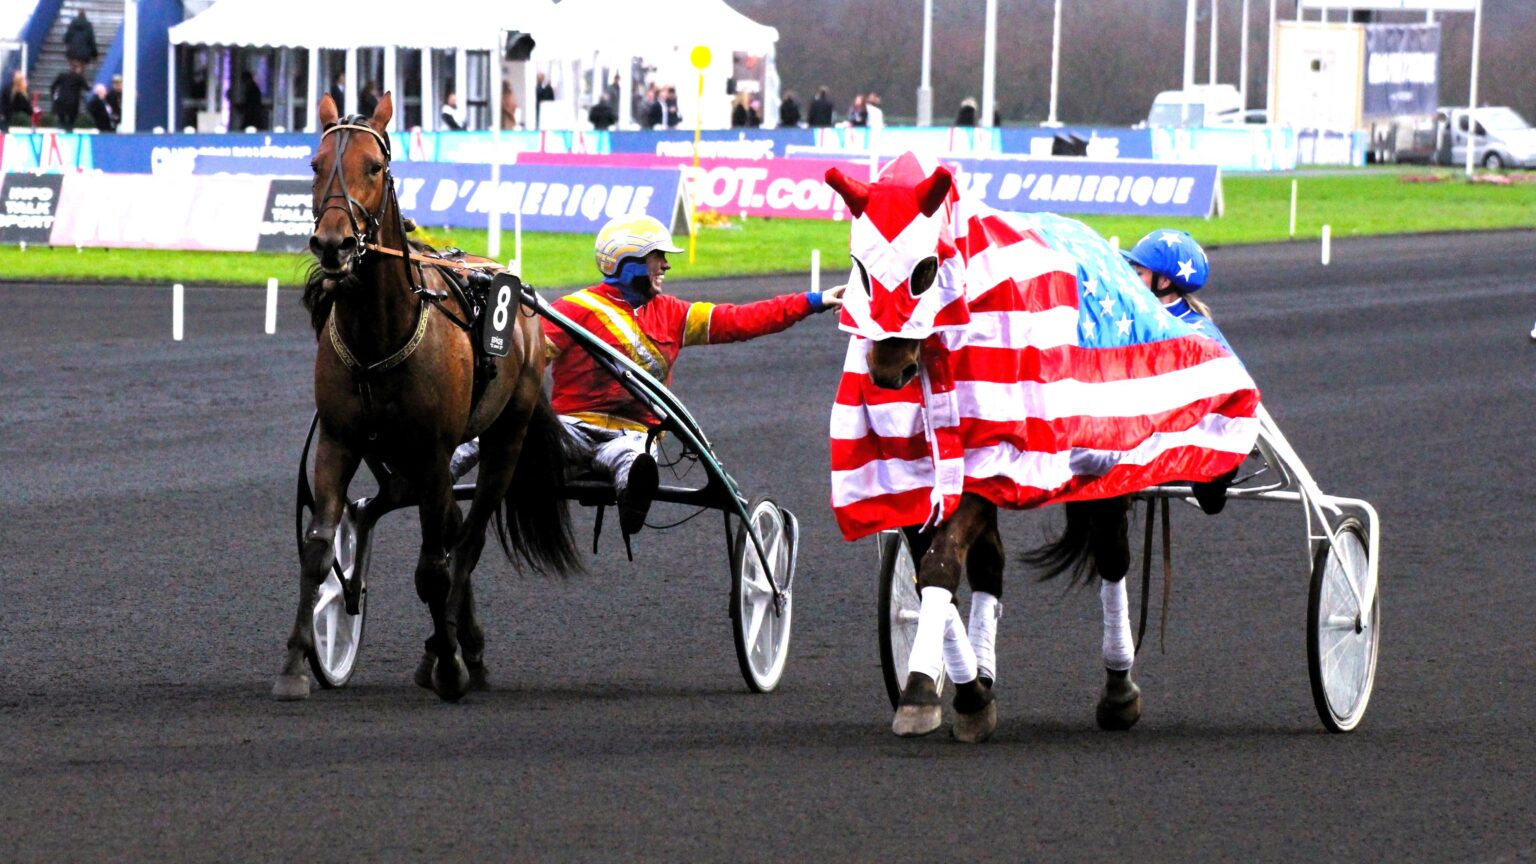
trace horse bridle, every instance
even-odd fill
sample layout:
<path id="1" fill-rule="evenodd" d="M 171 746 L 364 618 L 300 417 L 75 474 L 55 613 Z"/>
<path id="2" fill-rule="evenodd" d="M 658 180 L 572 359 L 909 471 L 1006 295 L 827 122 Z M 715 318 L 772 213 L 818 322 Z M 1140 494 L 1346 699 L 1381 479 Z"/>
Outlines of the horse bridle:
<path id="1" fill-rule="evenodd" d="M 336 144 L 336 151 L 331 174 L 327 179 L 323 197 L 314 218 L 316 228 L 329 209 L 341 209 L 346 211 L 356 244 L 351 255 L 351 266 L 359 265 L 371 245 L 375 245 L 388 196 L 394 189 L 389 166 L 392 156 L 389 139 L 362 120 L 361 115 L 352 115 L 322 131 L 321 140 L 333 133 L 342 133 Z M 366 132 L 378 142 L 384 154 L 385 162 L 383 179 L 386 186 L 386 194 L 382 197 L 376 212 L 370 212 L 351 195 L 342 173 L 345 151 L 350 143 L 353 130 Z M 358 212 L 362 212 L 363 220 L 359 225 Z M 331 191 L 333 187 L 340 188 L 337 192 Z M 342 203 L 331 203 L 339 199 Z"/>

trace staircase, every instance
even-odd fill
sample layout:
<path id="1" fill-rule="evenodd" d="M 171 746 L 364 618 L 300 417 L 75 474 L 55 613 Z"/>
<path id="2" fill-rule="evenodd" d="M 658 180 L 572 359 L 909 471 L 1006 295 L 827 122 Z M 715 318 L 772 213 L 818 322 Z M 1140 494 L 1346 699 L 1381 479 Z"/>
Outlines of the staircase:
<path id="1" fill-rule="evenodd" d="M 32 92 L 40 94 L 41 108 L 48 113 L 52 108 L 49 91 L 54 78 L 69 67 L 65 52 L 64 35 L 70 23 L 79 11 L 84 11 L 94 28 L 99 55 L 95 62 L 87 64 L 84 74 L 88 81 L 94 85 L 101 66 L 118 37 L 124 13 L 124 0 L 64 0 L 62 7 L 33 66 L 30 78 Z"/>

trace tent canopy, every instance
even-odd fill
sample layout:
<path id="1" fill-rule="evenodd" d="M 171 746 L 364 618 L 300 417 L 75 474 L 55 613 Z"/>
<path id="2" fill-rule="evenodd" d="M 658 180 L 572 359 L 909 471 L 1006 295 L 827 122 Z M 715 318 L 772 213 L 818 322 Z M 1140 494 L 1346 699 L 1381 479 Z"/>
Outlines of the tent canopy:
<path id="1" fill-rule="evenodd" d="M 769 53 L 778 37 L 777 29 L 755 23 L 719 0 L 673 0 L 666 15 L 637 13 L 635 4 L 626 0 L 565 0 L 559 4 L 537 0 L 516 4 L 486 0 L 436 0 L 422 12 L 403 15 L 382 13 L 376 0 L 220 0 L 203 13 L 170 29 L 171 44 L 255 47 L 346 49 L 381 47 L 495 50 L 498 29 L 528 31 L 536 41 L 535 60 L 589 56 L 594 52 L 638 55 L 703 43 L 756 54 Z"/>

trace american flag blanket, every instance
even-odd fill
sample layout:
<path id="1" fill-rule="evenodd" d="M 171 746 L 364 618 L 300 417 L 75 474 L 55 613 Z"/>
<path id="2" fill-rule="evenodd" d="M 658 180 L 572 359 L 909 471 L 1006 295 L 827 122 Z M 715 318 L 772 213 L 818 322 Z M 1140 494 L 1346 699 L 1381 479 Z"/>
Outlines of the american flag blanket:
<path id="1" fill-rule="evenodd" d="M 928 214 L 919 198 L 939 199 L 933 180 L 948 180 L 909 154 L 888 165 L 874 184 L 827 177 L 855 212 L 852 234 L 854 265 L 840 322 L 851 338 L 831 418 L 832 504 L 839 527 L 850 541 L 887 528 L 938 524 L 955 510 L 962 492 L 976 493 L 1007 509 L 1116 496 L 1170 481 L 1208 480 L 1234 469 L 1252 449 L 1258 430 L 1259 391 L 1237 356 L 1168 313 L 1125 261 L 1094 231 L 1074 220 L 1048 214 L 1011 214 L 966 204 L 947 181 L 943 204 Z M 920 373 L 902 389 L 882 389 L 871 380 L 867 363 L 868 340 L 894 337 L 922 340 Z M 906 282 L 921 259 L 938 256 L 938 277 L 917 295 Z"/>

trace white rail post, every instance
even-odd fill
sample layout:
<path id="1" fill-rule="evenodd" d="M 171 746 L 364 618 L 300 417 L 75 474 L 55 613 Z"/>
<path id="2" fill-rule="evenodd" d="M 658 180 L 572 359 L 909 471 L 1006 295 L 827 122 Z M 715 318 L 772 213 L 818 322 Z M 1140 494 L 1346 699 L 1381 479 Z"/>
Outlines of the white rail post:
<path id="1" fill-rule="evenodd" d="M 1293 179 L 1291 186 L 1290 215 L 1289 218 L 1289 236 L 1294 238 L 1296 231 L 1298 187 L 1297 181 Z"/>
<path id="2" fill-rule="evenodd" d="M 182 341 L 184 334 L 184 286 L 180 283 L 175 283 L 173 287 L 172 334 L 174 341 Z"/>
<path id="3" fill-rule="evenodd" d="M 266 299 L 265 332 L 268 336 L 276 333 L 277 310 L 278 288 L 279 282 L 277 278 L 268 278 L 267 283 Z"/>

